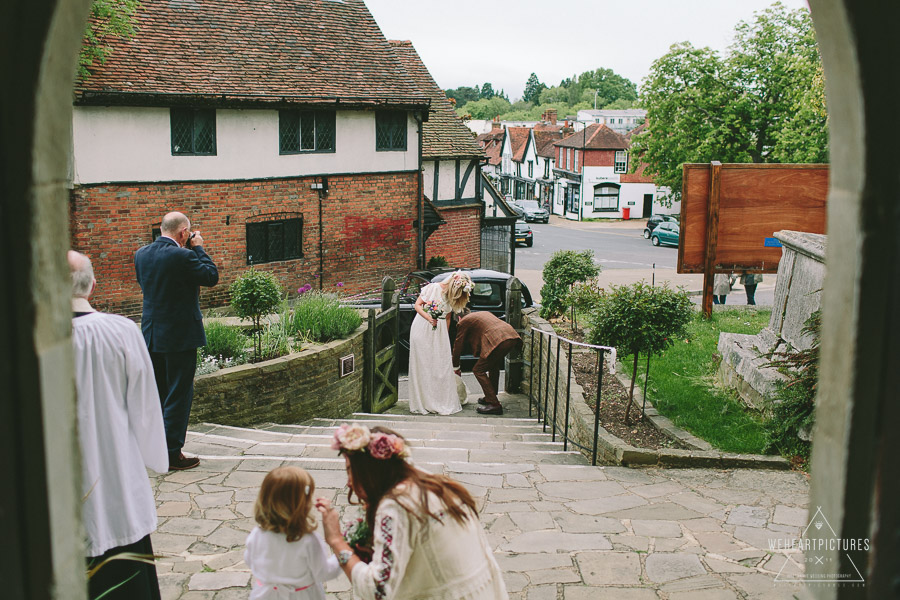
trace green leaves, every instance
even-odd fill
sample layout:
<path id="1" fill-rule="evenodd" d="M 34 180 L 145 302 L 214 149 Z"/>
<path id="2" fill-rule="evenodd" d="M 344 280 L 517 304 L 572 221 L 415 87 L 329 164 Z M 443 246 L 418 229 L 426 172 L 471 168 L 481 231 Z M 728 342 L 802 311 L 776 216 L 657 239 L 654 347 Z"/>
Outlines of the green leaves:
<path id="1" fill-rule="evenodd" d="M 646 131 L 632 140 L 631 153 L 643 156 L 658 185 L 670 187 L 675 198 L 680 197 L 683 162 L 827 162 L 827 132 L 821 63 L 809 13 L 804 9 L 789 11 L 778 2 L 771 7 L 758 13 L 752 23 L 739 22 L 728 56 L 722 57 L 708 48 L 695 48 L 688 42 L 676 44 L 653 64 L 641 90 L 640 102 L 648 111 Z M 636 169 L 640 161 L 632 161 Z"/>
<path id="2" fill-rule="evenodd" d="M 560 315 L 568 308 L 570 290 L 575 283 L 586 281 L 596 277 L 601 269 L 593 261 L 594 255 L 592 250 L 585 250 L 578 252 L 571 250 L 562 250 L 553 253 L 549 261 L 544 265 L 543 274 L 544 285 L 541 290 L 541 316 L 545 318 L 552 318 Z"/>
<path id="3" fill-rule="evenodd" d="M 538 102 L 541 93 L 547 86 L 541 83 L 534 72 L 532 72 L 527 81 L 525 87 L 522 99 L 525 101 L 533 104 Z"/>
<path id="4" fill-rule="evenodd" d="M 84 38 L 79 57 L 78 77 L 85 79 L 90 76 L 90 69 L 95 60 L 101 64 L 105 63 L 112 51 L 112 47 L 109 42 L 109 38 L 117 38 L 128 39 L 133 36 L 136 28 L 134 24 L 134 17 L 140 6 L 139 0 L 93 0 L 90 17 L 84 33 Z"/>
<path id="5" fill-rule="evenodd" d="M 255 360 L 259 360 L 262 353 L 261 343 L 262 339 L 261 318 L 272 313 L 279 306 L 281 298 L 281 287 L 276 277 L 271 273 L 251 268 L 235 280 L 230 287 L 231 299 L 231 305 L 237 315 L 243 319 L 250 318 L 253 322 L 256 341 L 256 351 Z"/>

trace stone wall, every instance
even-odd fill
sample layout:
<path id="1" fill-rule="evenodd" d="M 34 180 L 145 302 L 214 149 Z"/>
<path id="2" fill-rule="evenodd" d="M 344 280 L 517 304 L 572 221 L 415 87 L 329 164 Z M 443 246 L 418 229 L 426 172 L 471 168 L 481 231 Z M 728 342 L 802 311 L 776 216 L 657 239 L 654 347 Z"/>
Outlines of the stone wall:
<path id="1" fill-rule="evenodd" d="M 364 322 L 349 338 L 322 344 L 310 344 L 301 352 L 259 363 L 235 366 L 196 378 L 191 423 L 212 422 L 219 424 L 244 427 L 270 422 L 285 424 L 299 423 L 315 417 L 342 418 L 362 409 L 363 387 L 363 342 L 367 326 Z M 355 355 L 355 372 L 345 377 L 340 376 L 340 358 L 350 354 Z"/>

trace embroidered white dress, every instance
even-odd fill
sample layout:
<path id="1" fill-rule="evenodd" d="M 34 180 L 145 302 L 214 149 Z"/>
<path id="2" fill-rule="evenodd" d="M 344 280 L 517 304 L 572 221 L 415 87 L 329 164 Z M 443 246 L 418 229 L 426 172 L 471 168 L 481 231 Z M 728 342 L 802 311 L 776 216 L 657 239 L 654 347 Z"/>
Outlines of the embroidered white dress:
<path id="1" fill-rule="evenodd" d="M 478 518 L 474 515 L 461 525 L 448 514 L 439 512 L 442 517 L 442 523 L 430 518 L 424 523 L 394 500 L 384 499 L 378 506 L 375 521 L 373 561 L 368 564 L 360 562 L 354 566 L 351 575 L 354 597 L 363 600 L 506 600 L 508 596 L 501 573 Z M 430 507 L 439 509 L 443 506 L 437 496 L 429 492 Z M 417 501 L 408 495 L 400 497 L 402 502 L 414 508 Z"/>
<path id="2" fill-rule="evenodd" d="M 409 382 L 410 412 L 418 414 L 436 413 L 443 415 L 450 415 L 462 410 L 455 376 L 452 366 L 452 356 L 446 317 L 437 318 L 438 324 L 435 330 L 427 320 L 417 313 L 412 322 L 410 332 Z M 452 311 L 446 301 L 440 284 L 434 283 L 424 286 L 419 295 L 427 303 L 435 302 L 445 316 Z"/>
<path id="3" fill-rule="evenodd" d="M 337 577 L 342 572 L 336 558 L 317 535 L 310 533 L 293 542 L 288 542 L 285 535 L 255 527 L 247 538 L 244 560 L 252 572 L 250 600 L 325 600 L 324 583 Z"/>

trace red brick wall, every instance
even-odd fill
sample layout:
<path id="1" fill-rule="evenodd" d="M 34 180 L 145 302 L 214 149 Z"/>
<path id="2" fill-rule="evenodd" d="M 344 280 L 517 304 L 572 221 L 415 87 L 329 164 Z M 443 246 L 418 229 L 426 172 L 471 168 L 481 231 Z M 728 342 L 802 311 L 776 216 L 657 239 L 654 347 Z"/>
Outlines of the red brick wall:
<path id="1" fill-rule="evenodd" d="M 441 255 L 446 258 L 450 266 L 462 268 L 480 268 L 481 254 L 481 233 L 480 212 L 479 208 L 439 208 L 441 214 L 446 223 L 440 226 L 426 241 L 426 262 L 433 256 Z"/>
<path id="2" fill-rule="evenodd" d="M 615 158 L 615 150 L 585 150 L 585 166 L 604 166 L 613 167 Z"/>
<path id="3" fill-rule="evenodd" d="M 75 187 L 70 196 L 70 231 L 72 247 L 88 255 L 92 260 L 98 285 L 92 300 L 96 307 L 134 317 L 141 313 L 142 296 L 134 274 L 133 257 L 136 250 L 151 241 L 151 227 L 156 227 L 165 213 L 176 210 L 184 212 L 205 239 L 204 247 L 219 269 L 220 281 L 214 288 L 201 288 L 201 307 L 226 304 L 230 283 L 247 268 L 245 223 L 249 217 L 281 212 L 300 212 L 303 216 L 302 259 L 260 264 L 258 268 L 275 273 L 287 290 L 294 291 L 307 282 L 319 288 L 319 202 L 316 190 L 312 190 L 313 177 L 233 182 L 215 182 L 116 184 Z M 324 257 L 322 289 L 335 291 L 337 282 L 343 282 L 342 290 L 351 293 L 378 288 L 384 275 L 400 278 L 416 267 L 416 231 L 412 226 L 416 216 L 417 173 L 391 173 L 328 177 L 328 196 L 322 201 Z"/>

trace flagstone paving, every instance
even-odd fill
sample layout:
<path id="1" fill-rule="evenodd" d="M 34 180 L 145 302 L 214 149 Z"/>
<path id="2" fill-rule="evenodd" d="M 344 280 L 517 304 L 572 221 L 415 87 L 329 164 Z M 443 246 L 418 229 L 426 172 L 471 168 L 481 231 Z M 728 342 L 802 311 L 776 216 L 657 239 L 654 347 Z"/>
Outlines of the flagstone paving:
<path id="1" fill-rule="evenodd" d="M 803 473 L 777 471 L 593 467 L 578 453 L 565 450 L 527 416 L 524 398 L 506 395 L 503 400 L 511 409 L 504 418 L 478 416 L 471 405 L 452 417 L 426 417 L 398 414 L 353 416 L 353 420 L 382 423 L 401 432 L 410 442 L 415 463 L 428 471 L 444 473 L 464 483 L 474 496 L 513 600 L 713 600 L 793 598 L 800 588 L 795 582 L 803 571 L 802 553 L 771 550 L 769 544 L 798 537 L 806 524 L 808 485 Z M 316 494 L 332 499 L 348 515 L 359 509 L 346 503 L 344 463 L 328 446 L 336 421 L 320 419 L 303 425 L 267 425 L 253 430 L 204 424 L 190 428 L 186 452 L 201 456 L 200 468 L 153 478 L 160 524 L 153 538 L 163 599 L 173 600 L 232 600 L 248 596 L 251 575 L 243 561 L 243 543 L 253 524 L 253 505 L 264 474 L 279 465 L 297 465 L 309 470 L 317 482 Z M 350 585 L 343 575 L 326 585 L 329 599 L 351 599 Z"/>

